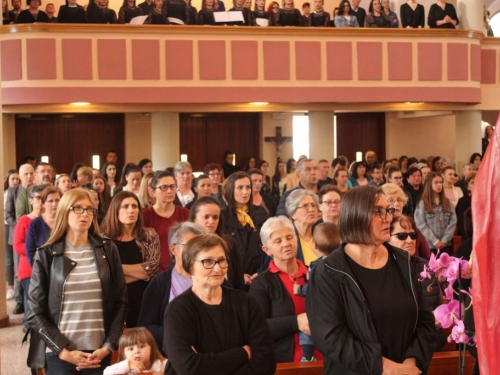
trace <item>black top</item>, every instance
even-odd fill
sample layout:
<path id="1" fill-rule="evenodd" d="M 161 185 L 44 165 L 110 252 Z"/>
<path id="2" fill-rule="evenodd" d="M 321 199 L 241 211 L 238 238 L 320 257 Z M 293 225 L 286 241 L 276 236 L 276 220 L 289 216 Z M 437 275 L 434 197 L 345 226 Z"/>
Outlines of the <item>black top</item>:
<path id="1" fill-rule="evenodd" d="M 302 16 L 298 10 L 294 8 L 289 10 L 285 9 L 279 9 L 278 17 L 277 18 L 276 22 L 276 26 L 302 26 Z"/>
<path id="2" fill-rule="evenodd" d="M 76 7 L 71 7 L 67 5 L 62 5 L 59 10 L 58 17 L 58 23 L 86 23 L 86 16 L 84 8 L 79 5 L 74 6 Z"/>
<path id="3" fill-rule="evenodd" d="M 226 24 L 231 25 L 254 26 L 253 12 L 244 7 L 241 8 L 235 7 L 232 8 L 228 10 L 231 11 L 241 11 L 243 15 L 244 21 L 245 22 L 230 22 Z"/>
<path id="4" fill-rule="evenodd" d="M 189 15 L 190 15 L 188 6 L 184 0 L 166 0 L 167 13 L 167 17 L 171 18 L 175 18 L 182 21 L 183 23 L 188 24 L 189 22 Z M 170 20 L 169 22 L 172 24 L 178 24 Z"/>
<path id="5" fill-rule="evenodd" d="M 49 23 L 50 21 L 47 15 L 44 11 L 39 10 L 37 17 L 35 18 L 28 9 L 21 11 L 17 19 L 16 23 L 30 23 L 41 22 L 45 22 Z"/>
<path id="6" fill-rule="evenodd" d="M 315 10 L 314 12 L 310 14 L 309 21 L 309 25 L 307 26 L 318 27 L 328 27 L 330 22 L 330 15 L 328 12 L 324 11 L 318 14 Z"/>
<path id="7" fill-rule="evenodd" d="M 448 16 L 456 21 L 458 26 L 459 22 L 458 17 L 455 9 L 453 5 L 449 3 L 446 3 L 444 11 L 440 6 L 436 4 L 431 5 L 429 12 L 428 19 L 428 24 L 430 28 L 448 28 L 453 29 L 456 27 L 451 23 L 446 23 L 438 26 L 437 21 L 443 20 L 447 16 Z"/>
<path id="8" fill-rule="evenodd" d="M 144 2 L 138 5 L 138 6 L 141 10 L 143 15 L 151 13 L 155 8 L 154 1 L 151 1 L 151 4 L 148 4 L 145 0 Z"/>
<path id="9" fill-rule="evenodd" d="M 94 1 L 90 1 L 88 5 L 86 13 L 87 13 L 87 23 L 106 24 L 117 24 L 117 16 L 115 11 L 109 8 L 103 9 L 97 6 L 97 5 Z"/>
<path id="10" fill-rule="evenodd" d="M 164 343 L 163 347 L 169 360 L 165 370 L 165 374 L 181 374 L 186 375 L 193 374 L 253 374 L 270 375 L 274 374 L 276 366 L 273 343 L 269 329 L 264 316 L 255 299 L 243 292 L 222 288 L 222 302 L 218 305 L 208 305 L 202 301 L 189 289 L 174 300 L 167 307 L 164 320 L 165 328 Z M 249 345 L 252 350 L 252 357 L 250 361 L 243 345 Z"/>
<path id="11" fill-rule="evenodd" d="M 379 16 L 375 16 L 375 15 L 371 13 L 366 16 L 365 21 L 365 27 L 378 28 L 388 28 L 392 27 L 390 20 L 388 16 L 384 14 L 382 14 Z"/>
<path id="12" fill-rule="evenodd" d="M 457 235 L 461 235 L 463 240 L 467 238 L 465 231 L 465 226 L 464 217 L 465 211 L 469 208 L 471 208 L 471 197 L 468 191 L 466 194 L 458 200 L 456 207 L 457 222 L 457 226 L 458 230 Z"/>
<path id="13" fill-rule="evenodd" d="M 198 12 L 197 19 L 197 24 L 200 25 L 216 25 L 213 12 L 215 11 L 207 9 L 203 9 Z"/>
<path id="14" fill-rule="evenodd" d="M 414 11 L 407 3 L 401 4 L 400 11 L 401 22 L 403 28 L 407 28 L 409 26 L 412 28 L 418 28 L 419 26 L 424 29 L 425 23 L 425 13 L 423 5 L 418 4 Z"/>
<path id="15" fill-rule="evenodd" d="M 159 12 L 155 9 L 149 13 L 149 16 L 145 23 L 152 24 L 169 24 L 168 19 L 166 15 L 166 12 L 162 11 Z"/>
<path id="16" fill-rule="evenodd" d="M 254 11 L 253 14 L 254 20 L 255 22 L 257 18 L 265 19 L 269 20 L 270 19 L 269 14 L 267 11 Z M 257 25 L 256 21 L 255 24 L 256 25 Z"/>
<path id="17" fill-rule="evenodd" d="M 346 253 L 346 259 L 364 296 L 377 333 L 383 356 L 398 363 L 404 361 L 404 355 L 411 342 L 413 337 L 414 323 L 417 318 L 417 311 L 413 294 L 402 277 L 395 260 L 389 255 L 386 265 L 379 269 L 370 269 L 363 267 L 353 260 Z M 397 331 L 393 327 L 398 327 Z"/>
<path id="18" fill-rule="evenodd" d="M 129 311 L 125 321 L 128 328 L 136 327 L 139 313 L 144 292 L 148 285 L 148 281 L 140 280 L 127 284 L 127 291 L 129 306 Z M 114 241 L 117 246 L 121 262 L 121 263 L 126 265 L 139 264 L 144 262 L 141 251 L 135 240 L 125 242 L 119 241 Z"/>
<path id="19" fill-rule="evenodd" d="M 364 27 L 365 23 L 366 13 L 365 9 L 364 9 L 360 7 L 359 6 L 357 11 L 353 11 L 355 10 L 351 8 L 350 15 L 352 15 L 356 17 L 358 21 L 359 27 Z"/>
<path id="20" fill-rule="evenodd" d="M 333 182 L 332 178 L 328 177 L 324 180 L 318 180 L 318 189 L 321 189 L 322 186 L 330 184 L 333 184 Z"/>
<path id="21" fill-rule="evenodd" d="M 139 7 L 131 8 L 128 6 L 122 6 L 119 11 L 119 15 L 118 22 L 120 24 L 128 24 L 134 18 L 142 15 L 142 11 Z M 116 195 L 116 191 L 115 189 L 115 193 Z"/>
<path id="22" fill-rule="evenodd" d="M 419 190 L 414 189 L 413 185 L 408 185 L 404 187 L 404 189 L 405 193 L 411 197 L 413 211 L 411 212 L 415 212 L 416 208 L 417 205 L 423 192 L 423 187 L 421 184 Z"/>

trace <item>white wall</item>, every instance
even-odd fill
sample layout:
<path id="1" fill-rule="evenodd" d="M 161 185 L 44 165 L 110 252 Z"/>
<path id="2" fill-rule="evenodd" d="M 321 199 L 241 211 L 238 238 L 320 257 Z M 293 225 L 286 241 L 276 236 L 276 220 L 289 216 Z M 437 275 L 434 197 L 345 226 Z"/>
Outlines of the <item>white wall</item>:
<path id="1" fill-rule="evenodd" d="M 10 169 L 17 169 L 18 165 L 16 165 L 16 153 L 15 130 L 15 115 L 11 114 L 2 114 L 2 125 L 3 147 L 3 153 L 2 151 L 3 158 L 2 160 L 3 170 L 5 173 Z"/>
<path id="2" fill-rule="evenodd" d="M 262 113 L 261 135 L 262 135 L 260 142 L 261 158 L 265 160 L 269 163 L 269 170 L 268 174 L 272 176 L 274 172 L 277 158 L 276 145 L 275 143 L 264 142 L 264 137 L 274 137 L 276 134 L 276 126 L 282 126 L 282 136 L 293 136 L 293 115 L 297 113 L 289 112 L 283 113 L 283 119 L 273 119 L 273 113 L 268 113 Z M 292 142 L 287 142 L 283 144 L 283 152 L 282 159 L 286 162 L 288 159 L 293 157 L 293 147 Z"/>
<path id="3" fill-rule="evenodd" d="M 152 159 L 152 146 L 151 123 L 151 116 L 148 114 L 137 114 L 131 113 L 125 115 L 125 161 L 119 161 L 124 164 L 130 162 L 136 163 L 145 158 Z M 153 167 L 157 167 L 154 164 Z"/>

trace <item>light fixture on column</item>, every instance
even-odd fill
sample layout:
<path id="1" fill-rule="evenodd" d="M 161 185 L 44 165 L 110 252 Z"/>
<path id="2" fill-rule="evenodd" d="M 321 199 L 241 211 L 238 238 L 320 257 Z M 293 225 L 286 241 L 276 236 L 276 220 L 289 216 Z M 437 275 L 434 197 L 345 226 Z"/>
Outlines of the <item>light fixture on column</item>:
<path id="1" fill-rule="evenodd" d="M 180 161 L 183 162 L 188 162 L 188 155 L 186 154 L 181 154 L 180 157 Z"/>
<path id="2" fill-rule="evenodd" d="M 362 161 L 362 153 L 361 151 L 357 151 L 356 154 L 356 160 L 357 162 Z"/>
<path id="3" fill-rule="evenodd" d="M 48 163 L 49 163 L 49 157 L 47 156 L 41 156 L 41 162 Z"/>
<path id="4" fill-rule="evenodd" d="M 94 169 L 100 169 L 100 156 L 98 155 L 93 155 L 92 158 L 92 165 Z"/>

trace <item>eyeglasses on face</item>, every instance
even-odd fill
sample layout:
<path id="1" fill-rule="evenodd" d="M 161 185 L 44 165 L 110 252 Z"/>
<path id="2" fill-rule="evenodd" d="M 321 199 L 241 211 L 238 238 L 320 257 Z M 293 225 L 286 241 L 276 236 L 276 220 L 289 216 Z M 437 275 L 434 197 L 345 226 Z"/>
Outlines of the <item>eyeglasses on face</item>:
<path id="1" fill-rule="evenodd" d="M 380 208 L 375 208 L 373 211 L 374 214 L 378 215 L 381 219 L 385 220 L 388 213 L 393 218 L 396 211 L 396 209 L 394 208 L 384 208 L 378 207 Z"/>
<path id="2" fill-rule="evenodd" d="M 399 232 L 401 233 L 397 233 L 390 235 L 393 236 L 397 236 L 398 240 L 403 241 L 407 240 L 407 239 L 409 235 L 411 240 L 416 240 L 418 236 L 416 232 Z"/>
<path id="3" fill-rule="evenodd" d="M 323 201 L 322 203 L 327 205 L 328 206 L 338 205 L 342 202 L 339 200 L 332 200 L 334 201 L 326 200 L 328 201 Z"/>
<path id="4" fill-rule="evenodd" d="M 80 215 L 84 213 L 85 211 L 89 216 L 93 216 L 97 214 L 97 209 L 96 209 L 92 207 L 87 207 L 87 208 L 79 206 L 72 206 L 68 208 L 75 213 L 75 214 Z"/>
<path id="5" fill-rule="evenodd" d="M 318 208 L 318 206 L 314 203 L 308 203 L 297 207 L 297 209 L 303 209 L 303 208 L 307 210 L 311 209 L 314 210 Z"/>
<path id="6" fill-rule="evenodd" d="M 211 172 L 207 175 L 212 176 L 220 176 L 223 174 L 218 172 L 213 173 L 215 172 Z"/>
<path id="7" fill-rule="evenodd" d="M 217 260 L 211 259 L 207 259 L 195 260 L 195 262 L 199 262 L 202 263 L 203 267 L 206 269 L 213 269 L 217 263 L 221 269 L 225 269 L 228 268 L 229 263 L 230 259 L 224 258 L 222 259 Z"/>
<path id="8" fill-rule="evenodd" d="M 159 189 L 164 192 L 165 191 L 166 191 L 170 190 L 175 191 L 176 187 L 176 185 L 174 184 L 170 185 L 162 185 L 155 188 L 158 189 Z"/>
<path id="9" fill-rule="evenodd" d="M 397 202 L 397 203 L 402 204 L 404 203 L 404 200 L 401 198 L 388 198 L 387 201 L 389 204 L 393 204 Z"/>

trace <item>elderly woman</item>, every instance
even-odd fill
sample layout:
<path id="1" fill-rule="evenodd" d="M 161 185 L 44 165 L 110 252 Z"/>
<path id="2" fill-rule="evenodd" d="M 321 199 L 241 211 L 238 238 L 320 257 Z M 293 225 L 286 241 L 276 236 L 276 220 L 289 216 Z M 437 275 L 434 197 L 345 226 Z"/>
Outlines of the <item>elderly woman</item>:
<path id="1" fill-rule="evenodd" d="M 142 304 L 139 304 L 140 310 L 138 321 L 138 326 L 142 326 L 148 329 L 155 339 L 160 348 L 162 348 L 164 330 L 163 326 L 165 309 L 172 300 L 192 286 L 192 280 L 190 274 L 183 269 L 181 260 L 183 251 L 187 242 L 196 235 L 204 234 L 205 230 L 199 225 L 188 222 L 175 225 L 171 229 L 168 236 L 169 246 L 172 257 L 175 261 L 174 266 L 154 277 L 149 284 L 144 292 L 142 300 Z"/>
<path id="2" fill-rule="evenodd" d="M 292 192 L 287 198 L 285 207 L 288 217 L 292 220 L 297 238 L 297 259 L 307 266 L 313 261 L 317 259 L 317 255 L 315 255 L 312 249 L 313 238 L 312 231 L 314 225 L 317 221 L 319 217 L 319 200 L 316 194 L 311 191 L 303 189 L 299 189 Z"/>
<path id="3" fill-rule="evenodd" d="M 225 228 L 221 214 L 221 207 L 217 200 L 211 196 L 209 197 L 203 197 L 196 200 L 190 210 L 189 221 L 203 226 L 208 233 L 213 233 L 217 234 L 227 242 L 230 253 L 231 265 L 228 270 L 227 278 L 231 286 L 235 289 L 246 291 L 243 269 L 242 259 L 236 243 L 233 239 L 225 233 Z"/>
<path id="4" fill-rule="evenodd" d="M 189 210 L 174 204 L 176 189 L 176 185 L 174 177 L 172 173 L 165 171 L 156 173 L 151 182 L 151 187 L 154 191 L 156 201 L 153 205 L 143 210 L 142 213 L 145 227 L 153 227 L 160 237 L 161 259 L 161 270 L 163 271 L 169 268 L 170 262 L 170 255 L 168 243 L 168 234 L 170 229 L 175 223 L 186 221 L 189 215 Z"/>
<path id="5" fill-rule="evenodd" d="M 126 318 L 127 327 L 132 328 L 137 326 L 137 321 L 141 305 L 142 297 L 150 279 L 160 271 L 160 247 L 159 236 L 153 228 L 144 228 L 140 203 L 136 195 L 130 192 L 120 192 L 114 196 L 106 215 L 101 226 L 102 231 L 116 244 L 122 265 L 127 285 L 127 293 L 130 308 Z"/>
<path id="6" fill-rule="evenodd" d="M 299 362 L 304 355 L 299 343 L 299 332 L 310 335 L 308 320 L 305 310 L 305 297 L 293 294 L 294 285 L 305 285 L 306 281 L 307 269 L 301 261 L 296 258 L 297 252 L 297 239 L 295 235 L 295 229 L 292 224 L 287 218 L 282 216 L 268 219 L 262 228 L 260 234 L 264 253 L 273 258 L 268 269 L 257 277 L 252 284 L 250 290 L 250 295 L 256 298 L 263 311 L 270 329 L 276 351 L 277 362 Z M 323 359 L 320 353 L 314 353 L 315 358 Z"/>
<path id="7" fill-rule="evenodd" d="M 394 184 L 390 183 L 387 183 L 382 186 L 382 190 L 385 195 L 390 206 L 395 209 L 394 218 L 398 218 L 403 215 L 404 208 L 407 204 L 408 198 L 402 188 Z M 418 236 L 416 243 L 416 255 L 427 260 L 430 260 L 431 253 L 425 237 L 420 231 L 421 230 L 415 229 Z"/>
<path id="8" fill-rule="evenodd" d="M 173 301 L 167 306 L 164 323 L 165 327 L 164 346 L 168 360 L 165 374 L 263 374 L 275 374 L 276 360 L 271 335 L 264 316 L 255 299 L 243 292 L 223 287 L 224 278 L 230 263 L 228 247 L 224 240 L 214 234 L 203 234 L 190 239 L 185 246 L 182 256 L 182 267 L 191 277 L 193 284 L 191 288 Z"/>
<path id="9" fill-rule="evenodd" d="M 363 186 L 355 188 L 344 194 L 339 219 L 340 235 L 344 243 L 321 263 L 316 268 L 308 284 L 307 311 L 314 344 L 325 355 L 324 374 L 335 374 L 401 373 L 418 375 L 426 371 L 431 360 L 435 337 L 434 318 L 426 308 L 422 297 L 418 274 L 407 253 L 388 244 L 390 237 L 390 226 L 395 209 L 390 206 L 380 187 Z"/>
<path id="10" fill-rule="evenodd" d="M 260 228 L 268 217 L 267 212 L 261 207 L 253 205 L 252 183 L 250 177 L 244 172 L 235 172 L 228 177 L 225 183 L 224 190 L 224 195 L 227 205 L 222 214 L 224 218 L 226 233 L 230 234 L 235 241 L 242 257 L 245 281 L 245 285 L 250 285 L 253 279 L 257 276 L 257 272 L 262 260 L 262 253 L 260 249 L 259 236 Z"/>
<path id="11" fill-rule="evenodd" d="M 342 192 L 336 186 L 332 185 L 324 185 L 318 193 L 318 197 L 320 202 L 319 208 L 321 212 L 322 217 L 319 221 L 326 222 L 330 222 L 338 225 L 338 219 L 340 210 L 341 202 L 341 198 Z"/>
<path id="12" fill-rule="evenodd" d="M 177 190 L 175 199 L 174 204 L 184 207 L 189 203 L 193 201 L 196 197 L 195 193 L 193 192 L 192 187 L 193 177 L 191 164 L 188 162 L 178 162 L 174 167 L 174 174 L 177 186 Z"/>
<path id="13" fill-rule="evenodd" d="M 28 318 L 29 325 L 43 340 L 47 346 L 46 359 L 46 375 L 71 374 L 80 374 L 80 370 L 95 369 L 91 374 L 99 374 L 110 362 L 112 353 L 117 347 L 118 340 L 123 329 L 127 308 L 127 298 L 126 285 L 118 252 L 113 242 L 99 236 L 96 216 L 97 212 L 96 203 L 90 192 L 82 189 L 74 189 L 64 194 L 59 204 L 53 229 L 47 243 L 37 251 L 31 279 L 29 298 L 31 312 Z"/>
<path id="14" fill-rule="evenodd" d="M 388 244 L 408 252 L 413 262 L 420 273 L 429 262 L 422 258 L 417 256 L 416 249 L 417 240 L 418 236 L 416 227 L 412 218 L 405 215 L 403 215 L 396 217 L 396 215 L 391 223 L 391 236 Z M 421 289 L 427 308 L 431 311 L 435 310 L 441 303 L 445 303 L 442 297 L 442 294 L 438 285 L 433 285 L 433 280 L 426 279 L 422 281 L 422 287 Z M 437 332 L 438 340 L 435 351 L 439 351 L 446 342 L 446 337 L 441 328 L 437 326 Z"/>

